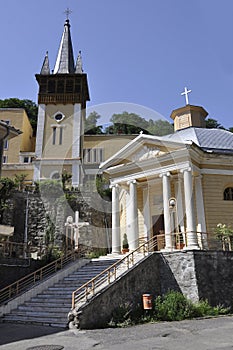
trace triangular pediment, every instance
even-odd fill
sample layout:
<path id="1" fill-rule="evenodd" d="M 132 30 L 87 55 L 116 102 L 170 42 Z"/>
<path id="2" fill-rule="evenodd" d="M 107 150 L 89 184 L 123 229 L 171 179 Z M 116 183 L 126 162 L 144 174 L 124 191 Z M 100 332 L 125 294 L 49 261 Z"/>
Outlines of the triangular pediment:
<path id="1" fill-rule="evenodd" d="M 136 162 L 142 162 L 147 161 L 154 158 L 157 158 L 171 152 L 171 151 L 179 149 L 184 147 L 184 143 L 171 141 L 161 137 L 141 134 L 131 141 L 119 151 L 110 158 L 100 165 L 101 168 L 106 168 L 123 164 L 131 163 Z"/>

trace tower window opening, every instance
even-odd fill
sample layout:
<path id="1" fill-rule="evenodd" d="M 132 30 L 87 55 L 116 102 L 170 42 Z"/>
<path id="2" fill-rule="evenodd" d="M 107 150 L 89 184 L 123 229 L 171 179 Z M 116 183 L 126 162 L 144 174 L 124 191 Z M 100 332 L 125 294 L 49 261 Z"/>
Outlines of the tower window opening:
<path id="1" fill-rule="evenodd" d="M 62 145 L 63 132 L 63 128 L 61 126 L 60 131 L 59 140 L 59 144 Z"/>
<path id="2" fill-rule="evenodd" d="M 53 128 L 52 134 L 53 132 L 52 139 L 52 144 L 55 145 L 56 143 L 56 129 L 58 128 L 54 127 Z"/>
<path id="3" fill-rule="evenodd" d="M 233 201 L 233 187 L 229 187 L 225 189 L 224 192 L 224 200 L 228 200 Z"/>

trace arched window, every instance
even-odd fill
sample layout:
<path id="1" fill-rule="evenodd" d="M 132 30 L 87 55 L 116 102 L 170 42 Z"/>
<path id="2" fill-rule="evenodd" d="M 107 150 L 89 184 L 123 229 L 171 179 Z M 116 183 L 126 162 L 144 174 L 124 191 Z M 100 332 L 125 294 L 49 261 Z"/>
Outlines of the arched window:
<path id="1" fill-rule="evenodd" d="M 55 180 L 59 180 L 60 179 L 60 175 L 59 172 L 55 171 L 57 172 L 53 172 L 51 175 L 51 179 Z"/>
<path id="2" fill-rule="evenodd" d="M 225 189 L 224 192 L 224 200 L 229 200 L 233 201 L 233 187 L 229 187 Z"/>

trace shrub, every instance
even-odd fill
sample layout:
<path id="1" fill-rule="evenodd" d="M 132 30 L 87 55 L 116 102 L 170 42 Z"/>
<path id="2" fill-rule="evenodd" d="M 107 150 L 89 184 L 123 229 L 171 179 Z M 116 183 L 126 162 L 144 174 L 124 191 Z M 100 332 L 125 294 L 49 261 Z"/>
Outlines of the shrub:
<path id="1" fill-rule="evenodd" d="M 193 316 L 194 310 L 193 305 L 184 295 L 179 292 L 173 291 L 169 291 L 164 297 L 158 296 L 155 301 L 155 312 L 156 318 L 157 320 L 168 321 L 177 321 L 182 320 L 186 318 L 192 318 Z"/>

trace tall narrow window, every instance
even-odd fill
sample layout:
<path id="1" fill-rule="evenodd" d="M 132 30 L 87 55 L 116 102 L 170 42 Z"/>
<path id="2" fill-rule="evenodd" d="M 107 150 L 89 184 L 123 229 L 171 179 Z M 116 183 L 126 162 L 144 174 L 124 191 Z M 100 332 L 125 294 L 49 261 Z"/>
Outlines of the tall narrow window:
<path id="1" fill-rule="evenodd" d="M 7 156 L 3 156 L 3 164 L 6 164 L 7 162 Z"/>
<path id="2" fill-rule="evenodd" d="M 102 162 L 103 162 L 104 158 L 103 160 L 103 149 L 99 149 L 99 161 Z"/>
<path id="3" fill-rule="evenodd" d="M 52 140 L 52 144 L 55 145 L 56 143 L 56 127 L 53 127 L 53 131 Z"/>
<path id="4" fill-rule="evenodd" d="M 225 189 L 224 194 L 224 200 L 228 200 L 233 201 L 233 187 L 229 187 Z"/>
<path id="5" fill-rule="evenodd" d="M 7 138 L 4 142 L 4 149 L 7 150 L 9 145 Z"/>
<path id="6" fill-rule="evenodd" d="M 59 144 L 62 145 L 63 132 L 63 128 L 61 127 L 60 126 L 60 131 L 59 140 Z"/>
<path id="7" fill-rule="evenodd" d="M 97 161 L 97 149 L 93 149 L 93 163 L 96 163 Z"/>

